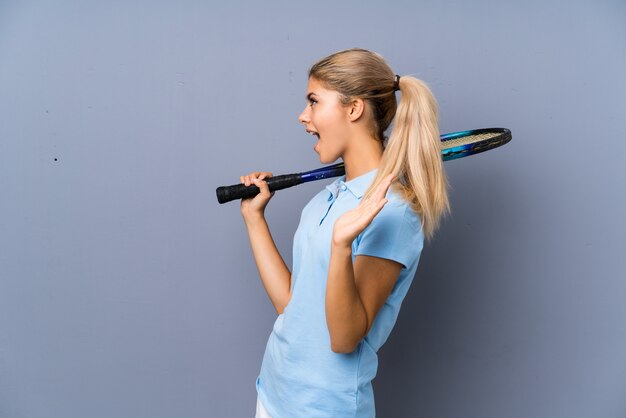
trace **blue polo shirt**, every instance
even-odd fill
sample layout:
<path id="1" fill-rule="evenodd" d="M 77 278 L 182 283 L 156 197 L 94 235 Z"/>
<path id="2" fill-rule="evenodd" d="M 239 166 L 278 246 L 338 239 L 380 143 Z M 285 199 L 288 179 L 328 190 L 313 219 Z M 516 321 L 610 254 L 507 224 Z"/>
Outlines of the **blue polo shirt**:
<path id="1" fill-rule="evenodd" d="M 373 170 L 347 182 L 343 175 L 316 195 L 303 209 L 299 225 L 294 237 L 291 299 L 283 312 L 277 317 L 267 343 L 259 376 L 256 381 L 256 387 L 260 400 L 273 418 L 349 418 L 369 418 L 375 416 L 374 396 L 371 381 L 376 375 L 378 363 L 377 352 L 387 339 L 394 325 L 402 302 L 414 277 L 423 246 L 424 237 L 419 217 L 401 197 L 390 189 L 387 194 L 388 202 L 370 224 L 352 243 L 352 260 L 358 255 L 374 256 L 393 260 L 402 264 L 403 268 L 390 295 L 377 315 L 369 332 L 352 353 L 335 353 L 331 349 L 325 314 L 325 296 L 333 226 L 339 216 L 356 206 L 378 171 Z"/>

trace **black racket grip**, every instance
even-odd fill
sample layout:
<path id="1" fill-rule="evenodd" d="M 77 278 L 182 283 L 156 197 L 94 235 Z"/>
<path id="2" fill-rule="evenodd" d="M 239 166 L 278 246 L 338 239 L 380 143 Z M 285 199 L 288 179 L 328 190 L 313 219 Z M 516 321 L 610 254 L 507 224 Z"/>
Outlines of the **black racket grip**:
<path id="1" fill-rule="evenodd" d="M 218 187 L 216 191 L 218 202 L 221 204 L 238 199 L 250 198 L 255 196 L 260 193 L 260 189 L 256 186 L 252 184 L 249 187 L 244 184 L 239 184 L 235 185 Z M 295 174 L 281 175 L 264 179 L 267 182 L 270 192 L 283 189 L 303 183 L 300 173 Z"/>

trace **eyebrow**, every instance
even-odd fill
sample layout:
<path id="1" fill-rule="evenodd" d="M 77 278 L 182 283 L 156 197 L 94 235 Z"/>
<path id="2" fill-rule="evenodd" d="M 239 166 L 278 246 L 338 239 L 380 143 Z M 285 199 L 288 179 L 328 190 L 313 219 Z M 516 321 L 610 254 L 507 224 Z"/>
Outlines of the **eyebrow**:
<path id="1" fill-rule="evenodd" d="M 315 96 L 317 95 L 313 92 L 312 92 L 308 94 L 307 94 L 306 98 L 309 99 L 310 99 L 314 96 Z"/>

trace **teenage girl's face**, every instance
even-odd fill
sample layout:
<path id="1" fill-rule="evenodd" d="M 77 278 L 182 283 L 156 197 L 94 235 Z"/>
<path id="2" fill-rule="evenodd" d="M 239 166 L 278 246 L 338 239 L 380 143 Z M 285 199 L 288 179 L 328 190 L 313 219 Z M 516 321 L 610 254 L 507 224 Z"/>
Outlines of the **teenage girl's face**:
<path id="1" fill-rule="evenodd" d="M 325 89 L 320 82 L 314 78 L 310 78 L 306 94 L 307 104 L 303 112 L 299 115 L 298 119 L 305 127 L 307 132 L 314 136 L 317 140 L 314 149 L 319 155 L 320 162 L 326 164 L 334 162 L 344 154 L 347 144 L 349 123 L 348 108 L 340 102 L 337 91 Z"/>

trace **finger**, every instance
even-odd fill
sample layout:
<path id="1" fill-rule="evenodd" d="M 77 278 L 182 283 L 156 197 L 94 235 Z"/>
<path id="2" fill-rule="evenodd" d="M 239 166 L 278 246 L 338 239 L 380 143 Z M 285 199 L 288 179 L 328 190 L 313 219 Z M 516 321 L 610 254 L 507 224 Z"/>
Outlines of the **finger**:
<path id="1" fill-rule="evenodd" d="M 376 201 L 376 205 L 371 207 L 369 212 L 370 222 L 375 218 L 382 209 L 388 201 L 388 199 L 384 198 L 377 202 Z"/>
<path id="2" fill-rule="evenodd" d="M 376 213 L 381 210 L 384 205 L 388 202 L 387 198 L 383 196 L 379 199 L 375 201 L 371 202 L 367 209 L 369 211 L 372 213 L 374 212 Z"/>
<path id="3" fill-rule="evenodd" d="M 381 181 L 372 194 L 369 198 L 363 199 L 360 204 L 366 205 L 372 202 L 377 202 L 385 196 L 388 189 L 390 185 L 390 177 L 393 175 L 388 175 Z"/>
<path id="4" fill-rule="evenodd" d="M 252 184 L 257 186 L 258 188 L 261 180 L 258 178 L 254 178 L 252 181 Z"/>
<path id="5" fill-rule="evenodd" d="M 383 179 L 377 191 L 377 195 L 378 199 L 382 199 L 386 194 L 395 176 L 393 173 L 391 173 Z"/>
<path id="6" fill-rule="evenodd" d="M 266 181 L 259 179 L 255 179 L 254 182 L 255 185 L 260 189 L 260 193 L 265 196 L 270 195 L 270 194 L 269 188 Z"/>
<path id="7" fill-rule="evenodd" d="M 383 180 L 377 187 L 371 197 L 370 201 L 373 202 L 377 202 L 381 200 L 385 195 L 387 186 L 386 183 L 386 179 L 383 179 Z"/>
<path id="8" fill-rule="evenodd" d="M 252 172 L 247 175 L 243 176 L 240 176 L 240 182 L 246 185 L 247 186 L 251 186 L 249 185 L 254 184 L 254 179 L 258 179 L 262 180 L 263 179 L 272 177 L 274 175 L 270 172 Z"/>
<path id="9" fill-rule="evenodd" d="M 388 188 L 391 184 L 392 183 L 395 176 L 393 173 L 392 173 L 385 177 L 385 178 L 383 182 L 384 185 Z"/>

